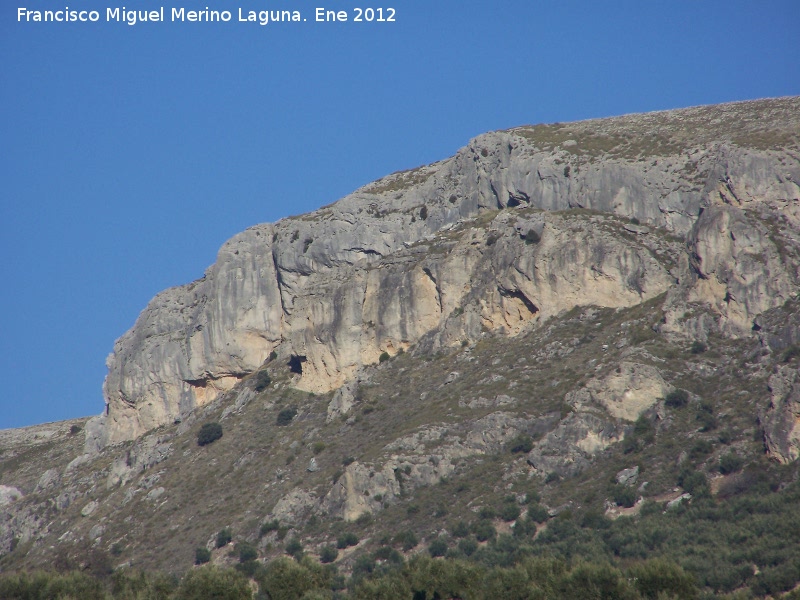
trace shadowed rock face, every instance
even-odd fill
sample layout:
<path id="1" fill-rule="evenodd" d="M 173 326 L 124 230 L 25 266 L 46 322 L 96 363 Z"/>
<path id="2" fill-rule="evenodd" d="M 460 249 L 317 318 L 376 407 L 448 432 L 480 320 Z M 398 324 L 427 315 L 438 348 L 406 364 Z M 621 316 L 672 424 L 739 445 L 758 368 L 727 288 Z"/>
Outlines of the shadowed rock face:
<path id="1" fill-rule="evenodd" d="M 303 216 L 251 227 L 225 243 L 203 279 L 159 293 L 147 306 L 132 329 L 115 342 L 104 387 L 108 412 L 87 424 L 87 452 L 136 437 L 204 405 L 261 366 L 273 350 L 285 362 L 291 355 L 306 356 L 296 386 L 319 393 L 342 386 L 362 367 L 417 344 L 429 350 L 477 339 L 487 328 L 514 335 L 576 305 L 630 306 L 671 290 L 662 329 L 702 337 L 704 327 L 683 318 L 685 302 L 709 303 L 719 316 L 719 330 L 733 336 L 749 334 L 756 316 L 785 302 L 797 290 L 798 266 L 785 252 L 800 227 L 799 98 L 788 98 L 546 126 L 524 127 L 477 137 L 450 159 L 376 181 L 329 206 Z M 678 265 L 664 260 L 658 249 L 686 241 Z M 579 222 L 554 212 L 580 208 L 594 210 Z M 640 223 L 624 229 L 621 219 L 635 219 Z"/>

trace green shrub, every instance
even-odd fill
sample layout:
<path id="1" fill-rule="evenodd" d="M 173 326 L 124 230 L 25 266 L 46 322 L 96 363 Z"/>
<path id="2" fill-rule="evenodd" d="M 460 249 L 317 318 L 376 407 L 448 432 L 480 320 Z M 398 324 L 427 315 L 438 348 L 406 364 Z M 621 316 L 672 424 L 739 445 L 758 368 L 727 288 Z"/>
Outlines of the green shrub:
<path id="1" fill-rule="evenodd" d="M 290 424 L 297 414 L 297 408 L 293 406 L 284 409 L 279 412 L 276 419 L 276 425 L 281 426 L 286 426 Z"/>
<path id="2" fill-rule="evenodd" d="M 296 538 L 292 538 L 287 544 L 285 548 L 286 554 L 293 557 L 298 560 L 303 556 L 304 547 L 300 541 Z"/>
<path id="3" fill-rule="evenodd" d="M 677 598 L 689 600 L 698 596 L 698 592 L 693 577 L 676 564 L 664 559 L 650 559 L 629 569 L 627 574 L 639 593 L 645 598 L 655 600 L 659 598 Z"/>
<path id="4" fill-rule="evenodd" d="M 542 523 L 546 521 L 549 517 L 549 513 L 547 509 L 543 506 L 537 502 L 538 503 L 533 503 L 528 506 L 528 513 L 527 511 L 528 518 L 538 523 Z"/>
<path id="5" fill-rule="evenodd" d="M 357 558 L 353 566 L 352 573 L 354 577 L 361 575 L 369 575 L 374 571 L 377 565 L 375 561 L 369 555 L 363 554 Z"/>
<path id="6" fill-rule="evenodd" d="M 544 484 L 555 483 L 561 480 L 561 476 L 556 472 L 554 471 L 549 473 L 548 473 L 544 480 Z"/>
<path id="7" fill-rule="evenodd" d="M 459 521 L 452 527 L 451 535 L 456 538 L 461 538 L 465 537 L 469 535 L 469 528 L 468 524 L 464 521 Z"/>
<path id="8" fill-rule="evenodd" d="M 492 519 L 496 518 L 497 514 L 496 510 L 491 506 L 485 506 L 480 509 L 479 513 L 478 513 L 481 519 Z"/>
<path id="9" fill-rule="evenodd" d="M 373 553 L 373 559 L 385 561 L 394 564 L 403 564 L 403 557 L 395 549 L 388 546 L 382 546 Z"/>
<path id="10" fill-rule="evenodd" d="M 379 359 L 379 363 L 383 363 L 387 361 L 391 358 L 387 351 L 385 351 L 380 354 Z"/>
<path id="11" fill-rule="evenodd" d="M 214 422 L 209 423 L 205 423 L 200 429 L 198 433 L 197 442 L 198 446 L 203 446 L 208 445 L 219 439 L 223 436 L 223 430 L 221 424 Z"/>
<path id="12" fill-rule="evenodd" d="M 478 541 L 483 542 L 496 539 L 497 534 L 495 528 L 489 520 L 479 520 L 472 525 L 472 531 Z"/>
<path id="13" fill-rule="evenodd" d="M 319 441 L 313 443 L 311 448 L 313 453 L 313 454 L 317 455 L 321 453 L 326 447 L 326 443 Z"/>
<path id="14" fill-rule="evenodd" d="M 244 563 L 249 561 L 253 561 L 258 558 L 258 554 L 257 550 L 253 545 L 246 542 L 244 542 L 237 545 L 236 549 L 238 553 L 240 563 Z"/>
<path id="15" fill-rule="evenodd" d="M 423 206 L 420 210 L 419 215 L 422 220 L 426 220 L 428 217 L 428 210 L 426 206 Z"/>
<path id="16" fill-rule="evenodd" d="M 524 499 L 525 504 L 536 503 L 540 502 L 541 499 L 539 493 L 535 490 L 530 490 L 525 493 L 525 501 Z"/>
<path id="17" fill-rule="evenodd" d="M 337 540 L 336 547 L 339 549 L 344 549 L 351 546 L 355 546 L 359 543 L 359 539 L 357 535 L 351 531 L 340 536 Z"/>
<path id="18" fill-rule="evenodd" d="M 581 527 L 593 529 L 607 529 L 611 524 L 611 520 L 607 517 L 605 515 L 603 511 L 599 509 L 590 509 L 585 512 L 581 520 Z"/>
<path id="19" fill-rule="evenodd" d="M 369 512 L 362 512 L 356 520 L 355 523 L 360 526 L 365 527 L 371 524 L 373 520 L 373 515 Z"/>
<path id="20" fill-rule="evenodd" d="M 604 598 L 624 600 L 637 600 L 637 595 L 628 581 L 618 569 L 610 565 L 606 564 L 578 563 L 562 580 L 562 584 L 564 593 L 563 598 Z"/>
<path id="21" fill-rule="evenodd" d="M 713 448 L 712 444 L 708 440 L 700 439 L 695 442 L 691 448 L 689 452 L 689 457 L 693 460 L 697 460 L 705 457 L 712 452 Z"/>
<path id="22" fill-rule="evenodd" d="M 280 526 L 278 520 L 274 518 L 274 520 L 263 523 L 260 528 L 259 535 L 263 536 L 273 531 L 277 531 Z"/>
<path id="23" fill-rule="evenodd" d="M 689 396 L 687 391 L 680 389 L 671 390 L 666 396 L 665 401 L 666 406 L 673 408 L 680 408 L 688 404 Z"/>
<path id="24" fill-rule="evenodd" d="M 271 383 L 271 378 L 269 374 L 265 369 L 256 373 L 255 379 L 254 390 L 259 393 L 263 391 L 268 388 Z"/>
<path id="25" fill-rule="evenodd" d="M 74 572 L 60 574 L 40 572 L 28 573 L 12 573 L 2 572 L 0 576 L 0 598 L 12 600 L 105 600 L 107 596 L 100 581 L 86 573 Z"/>
<path id="26" fill-rule="evenodd" d="M 619 506 L 627 508 L 633 507 L 635 505 L 637 498 L 637 492 L 633 487 L 621 485 L 617 485 L 614 489 L 613 494 L 613 501 Z"/>
<path id="27" fill-rule="evenodd" d="M 692 344 L 690 348 L 690 352 L 695 355 L 703 353 L 707 351 L 707 346 L 703 342 L 695 340 Z"/>
<path id="28" fill-rule="evenodd" d="M 407 552 L 417 546 L 418 540 L 415 534 L 411 530 L 407 530 L 399 533 L 394 537 L 394 543 L 398 544 L 402 547 L 403 551 Z"/>
<path id="29" fill-rule="evenodd" d="M 320 562 L 324 564 L 331 563 L 337 559 L 338 555 L 338 550 L 331 545 L 326 545 L 321 548 L 320 553 Z"/>
<path id="30" fill-rule="evenodd" d="M 280 557 L 269 562 L 261 574 L 256 577 L 263 597 L 272 600 L 293 600 L 319 598 L 315 593 L 326 593 L 322 597 L 330 598 L 330 592 L 333 582 L 333 572 L 329 567 L 320 565 L 306 557 L 298 561 L 293 561 L 285 557 Z"/>
<path id="31" fill-rule="evenodd" d="M 428 549 L 429 554 L 433 557 L 442 557 L 446 554 L 448 549 L 448 545 L 446 541 L 441 538 L 437 538 L 429 544 Z"/>
<path id="32" fill-rule="evenodd" d="M 233 569 L 216 567 L 212 565 L 206 565 L 196 569 L 189 571 L 179 586 L 175 600 L 207 600 L 211 598 L 218 600 L 252 600 L 252 592 L 247 578 Z"/>
<path id="33" fill-rule="evenodd" d="M 526 453 L 530 452 L 533 448 L 533 440 L 530 435 L 521 434 L 516 437 L 510 442 L 510 451 L 513 453 Z"/>
<path id="34" fill-rule="evenodd" d="M 793 345 L 785 351 L 781 360 L 785 363 L 791 362 L 794 358 L 800 357 L 800 345 Z"/>
<path id="35" fill-rule="evenodd" d="M 702 410 L 699 410 L 697 414 L 697 420 L 701 423 L 700 432 L 707 432 L 716 429 L 718 422 L 716 417 L 713 413 Z"/>
<path id="36" fill-rule="evenodd" d="M 519 517 L 520 513 L 520 509 L 516 504 L 510 503 L 505 503 L 501 509 L 500 516 L 503 521 L 510 522 L 515 520 Z"/>
<path id="37" fill-rule="evenodd" d="M 211 552 L 207 548 L 203 547 L 197 547 L 195 554 L 195 565 L 201 565 L 210 562 L 211 558 Z"/>
<path id="38" fill-rule="evenodd" d="M 229 544 L 232 540 L 232 534 L 230 528 L 224 528 L 218 532 L 216 539 L 216 548 L 221 548 Z"/>
<path id="39" fill-rule="evenodd" d="M 743 459 L 734 452 L 730 452 L 721 457 L 719 467 L 721 474 L 726 475 L 740 471 L 744 463 Z"/>
<path id="40" fill-rule="evenodd" d="M 458 544 L 458 549 L 466 556 L 470 556 L 475 553 L 479 546 L 477 541 L 473 537 L 469 537 L 460 540 Z"/>
<path id="41" fill-rule="evenodd" d="M 708 481 L 706 476 L 703 472 L 686 469 L 679 474 L 678 481 L 678 485 L 694 496 L 700 496 L 708 494 Z"/>

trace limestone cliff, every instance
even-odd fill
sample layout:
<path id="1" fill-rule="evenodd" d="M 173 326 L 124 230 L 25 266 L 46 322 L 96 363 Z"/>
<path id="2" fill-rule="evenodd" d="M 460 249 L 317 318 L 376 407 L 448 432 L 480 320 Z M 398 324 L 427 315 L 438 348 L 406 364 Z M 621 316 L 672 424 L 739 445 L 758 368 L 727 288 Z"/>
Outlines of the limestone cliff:
<path id="1" fill-rule="evenodd" d="M 198 281 L 162 292 L 149 303 L 132 328 L 115 343 L 104 388 L 108 411 L 87 425 L 87 452 L 137 437 L 154 428 L 180 419 L 258 369 L 273 353 L 284 363 L 292 356 L 305 357 L 296 387 L 320 393 L 339 387 L 366 365 L 416 345 L 430 349 L 470 342 L 489 329 L 516 334 L 577 305 L 629 307 L 669 290 L 670 298 L 661 327 L 665 332 L 702 338 L 708 327 L 687 317 L 686 303 L 699 302 L 712 306 L 720 333 L 731 336 L 749 335 L 758 314 L 782 304 L 798 289 L 797 233 L 800 220 L 800 98 L 785 98 L 564 124 L 528 126 L 479 136 L 450 159 L 383 178 L 328 206 L 308 214 L 250 228 L 223 244 L 215 264 Z M 558 211 L 588 209 L 585 221 L 567 220 Z M 683 258 L 672 264 L 662 258 L 678 246 Z"/>

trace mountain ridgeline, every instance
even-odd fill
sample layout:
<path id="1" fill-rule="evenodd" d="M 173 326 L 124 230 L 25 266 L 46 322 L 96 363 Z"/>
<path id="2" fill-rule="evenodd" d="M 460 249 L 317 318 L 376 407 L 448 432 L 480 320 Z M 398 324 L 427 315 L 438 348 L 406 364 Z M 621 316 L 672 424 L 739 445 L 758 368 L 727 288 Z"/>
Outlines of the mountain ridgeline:
<path id="1" fill-rule="evenodd" d="M 115 345 L 104 387 L 107 408 L 100 417 L 0 432 L 0 570 L 56 565 L 107 572 L 124 567 L 184 573 L 194 563 L 237 564 L 263 594 L 287 552 L 324 594 L 360 597 L 420 597 L 420 573 L 445 556 L 485 588 L 427 588 L 428 597 L 500 597 L 493 585 L 513 572 L 530 586 L 519 597 L 566 597 L 585 566 L 611 569 L 591 575 L 620 586 L 617 597 L 656 598 L 640 583 L 671 572 L 674 594 L 780 594 L 800 583 L 800 553 L 794 544 L 762 531 L 767 520 L 778 530 L 800 527 L 793 510 L 800 440 L 800 98 L 780 98 L 568 123 L 520 127 L 479 136 L 449 159 L 382 178 L 317 211 L 250 228 L 226 242 L 202 279 L 159 293 Z"/>

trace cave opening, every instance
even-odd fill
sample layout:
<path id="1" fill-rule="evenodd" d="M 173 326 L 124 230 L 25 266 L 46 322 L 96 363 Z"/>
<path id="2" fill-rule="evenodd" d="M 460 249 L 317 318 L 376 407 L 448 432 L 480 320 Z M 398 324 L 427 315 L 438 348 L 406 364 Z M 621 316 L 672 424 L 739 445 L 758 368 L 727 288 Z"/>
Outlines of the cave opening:
<path id="1" fill-rule="evenodd" d="M 307 357 L 304 355 L 296 355 L 292 354 L 289 359 L 288 363 L 287 363 L 291 372 L 302 375 L 302 363 L 307 362 Z"/>

